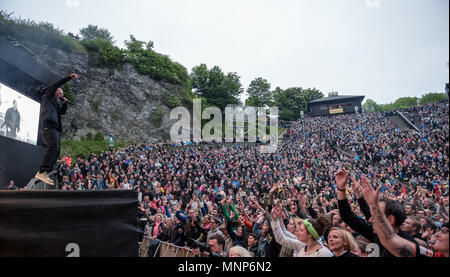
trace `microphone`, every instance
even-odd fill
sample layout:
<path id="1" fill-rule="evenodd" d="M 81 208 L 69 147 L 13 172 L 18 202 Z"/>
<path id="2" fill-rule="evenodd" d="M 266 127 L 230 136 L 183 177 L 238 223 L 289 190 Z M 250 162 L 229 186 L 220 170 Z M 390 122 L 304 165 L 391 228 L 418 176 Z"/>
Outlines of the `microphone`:
<path id="1" fill-rule="evenodd" d="M 71 104 L 69 105 L 74 105 L 76 104 L 72 102 L 66 98 L 64 99 L 66 100 L 65 103 Z"/>

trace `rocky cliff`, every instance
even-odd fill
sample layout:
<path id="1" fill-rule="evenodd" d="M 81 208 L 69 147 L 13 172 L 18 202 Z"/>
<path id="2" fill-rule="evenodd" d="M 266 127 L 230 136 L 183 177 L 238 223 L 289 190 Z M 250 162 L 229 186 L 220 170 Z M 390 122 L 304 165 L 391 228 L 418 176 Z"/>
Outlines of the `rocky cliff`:
<path id="1" fill-rule="evenodd" d="M 43 45 L 36 53 L 42 63 L 46 65 L 54 72 L 62 76 L 67 75 L 73 72 L 79 74 L 80 78 L 70 83 L 70 89 L 75 97 L 76 106 L 69 106 L 69 110 L 63 121 L 64 132 L 63 137 L 70 139 L 78 139 L 90 133 L 95 136 L 98 132 L 106 137 L 113 133 L 117 139 L 135 143 L 148 142 L 153 143 L 169 139 L 170 128 L 174 122 L 169 120 L 170 109 L 164 102 L 164 97 L 171 95 L 175 96 L 180 94 L 182 90 L 181 86 L 161 81 L 156 81 L 148 76 L 138 73 L 133 65 L 125 63 L 120 69 L 103 68 L 98 66 L 97 58 L 91 55 L 74 52 L 68 53 L 56 48 L 52 48 Z"/>

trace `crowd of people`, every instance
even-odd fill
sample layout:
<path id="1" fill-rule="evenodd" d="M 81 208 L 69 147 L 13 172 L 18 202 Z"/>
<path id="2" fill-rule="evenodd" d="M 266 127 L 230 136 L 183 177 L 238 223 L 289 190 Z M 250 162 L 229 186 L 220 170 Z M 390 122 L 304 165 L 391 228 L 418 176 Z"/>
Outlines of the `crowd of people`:
<path id="1" fill-rule="evenodd" d="M 189 249 L 197 256 L 292 257 L 443 256 L 449 257 L 448 240 L 449 142 L 448 101 L 419 107 L 418 111 L 423 120 L 433 122 L 417 131 L 410 129 L 401 129 L 391 123 L 388 116 L 382 113 L 347 114 L 329 117 L 305 118 L 290 125 L 274 154 L 261 154 L 257 144 L 205 144 L 198 146 L 173 145 L 169 142 L 153 145 L 134 145 L 112 152 L 108 152 L 67 163 L 64 157 L 60 164 L 60 189 L 67 190 L 129 189 L 137 191 L 139 196 L 139 221 L 142 232 L 141 240 L 150 240 L 147 256 L 160 256 L 158 245 L 162 242 Z"/>

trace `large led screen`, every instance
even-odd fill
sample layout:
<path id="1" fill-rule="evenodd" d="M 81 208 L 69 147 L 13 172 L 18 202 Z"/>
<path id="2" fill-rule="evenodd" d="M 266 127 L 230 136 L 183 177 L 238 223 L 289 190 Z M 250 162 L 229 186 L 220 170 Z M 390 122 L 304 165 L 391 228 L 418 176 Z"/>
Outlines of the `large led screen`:
<path id="1" fill-rule="evenodd" d="M 17 140 L 35 145 L 37 144 L 40 110 L 40 104 L 7 86 L 1 83 L 0 84 L 0 135 L 8 137 Z"/>

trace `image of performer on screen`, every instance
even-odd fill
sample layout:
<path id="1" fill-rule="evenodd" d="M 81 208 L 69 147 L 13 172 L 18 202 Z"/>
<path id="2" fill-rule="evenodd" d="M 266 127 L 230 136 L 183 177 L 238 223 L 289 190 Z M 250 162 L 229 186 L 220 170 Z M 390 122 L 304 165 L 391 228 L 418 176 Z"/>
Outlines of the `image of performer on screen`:
<path id="1" fill-rule="evenodd" d="M 5 116 L 4 121 L 1 127 L 2 129 L 5 125 L 6 127 L 6 136 L 10 138 L 15 139 L 17 138 L 17 134 L 20 130 L 20 114 L 18 110 L 17 100 L 13 100 L 13 107 L 9 108 L 6 112 Z"/>
<path id="2" fill-rule="evenodd" d="M 61 116 L 67 113 L 67 105 L 68 99 L 64 97 L 64 91 L 60 88 L 70 80 L 78 78 L 78 74 L 72 73 L 71 75 L 60 80 L 52 86 L 47 89 L 42 97 L 42 104 L 40 120 L 42 121 L 42 135 L 43 141 L 47 149 L 47 151 L 39 170 L 35 177 L 40 180 L 50 185 L 55 185 L 53 181 L 48 174 L 56 169 L 57 160 L 60 154 L 60 137 L 63 130 L 62 129 Z"/>

